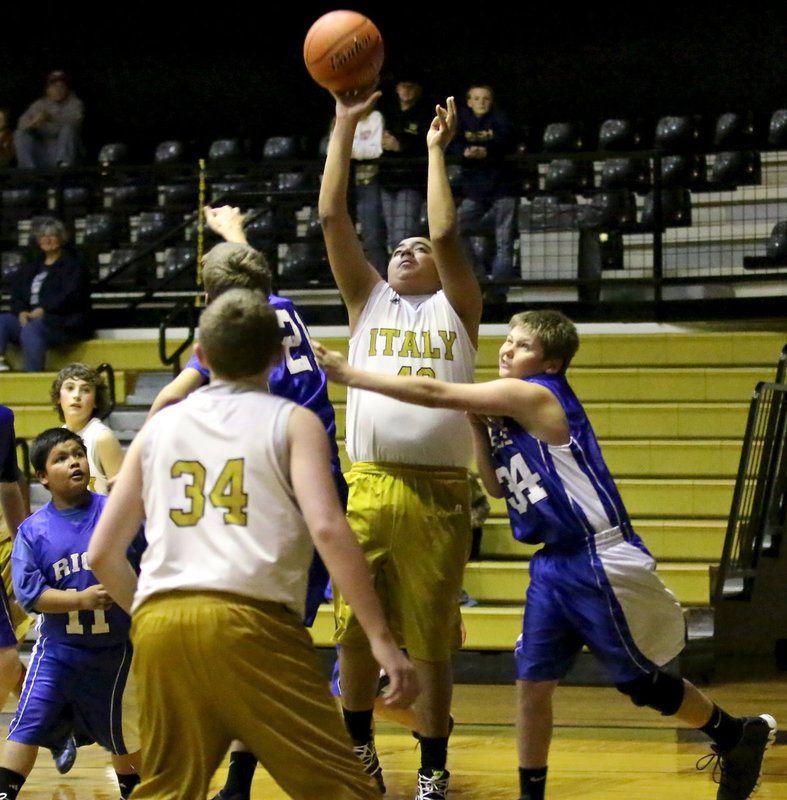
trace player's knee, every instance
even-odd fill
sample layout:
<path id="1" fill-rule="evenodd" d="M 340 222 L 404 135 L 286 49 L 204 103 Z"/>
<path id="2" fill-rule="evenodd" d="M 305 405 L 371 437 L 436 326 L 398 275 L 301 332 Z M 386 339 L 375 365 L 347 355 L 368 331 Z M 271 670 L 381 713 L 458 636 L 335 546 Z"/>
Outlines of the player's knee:
<path id="1" fill-rule="evenodd" d="M 665 716 L 674 715 L 679 709 L 683 701 L 685 689 L 682 679 L 668 674 L 660 670 L 655 671 L 631 681 L 616 684 L 616 689 L 629 697 L 636 706 L 647 706 L 656 710 Z"/>

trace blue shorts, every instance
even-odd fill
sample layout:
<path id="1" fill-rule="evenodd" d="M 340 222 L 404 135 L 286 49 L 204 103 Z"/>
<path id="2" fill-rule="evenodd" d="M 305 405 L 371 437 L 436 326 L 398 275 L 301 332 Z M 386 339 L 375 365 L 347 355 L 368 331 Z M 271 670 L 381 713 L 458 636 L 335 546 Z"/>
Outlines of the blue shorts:
<path id="1" fill-rule="evenodd" d="M 79 745 L 95 742 L 115 754 L 124 754 L 138 750 L 133 690 L 127 684 L 132 651 L 130 642 L 103 648 L 76 648 L 41 636 L 34 647 L 16 713 L 9 727 L 8 740 L 25 744 L 58 748 L 72 731 Z"/>
<path id="2" fill-rule="evenodd" d="M 517 679 L 534 681 L 550 681 L 563 679 L 584 644 L 600 659 L 615 684 L 632 680 L 665 664 L 679 654 L 685 644 L 685 626 L 680 606 L 675 598 L 655 574 L 655 562 L 643 546 L 624 540 L 618 528 L 598 534 L 587 546 L 569 551 L 544 548 L 536 553 L 530 563 L 530 582 L 527 593 L 522 635 L 515 648 Z"/>

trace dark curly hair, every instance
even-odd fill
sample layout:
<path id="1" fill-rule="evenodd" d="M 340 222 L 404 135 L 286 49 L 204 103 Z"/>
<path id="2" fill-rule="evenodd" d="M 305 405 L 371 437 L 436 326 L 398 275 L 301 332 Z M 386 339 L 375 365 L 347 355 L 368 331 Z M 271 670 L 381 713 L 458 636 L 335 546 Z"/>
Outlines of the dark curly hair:
<path id="1" fill-rule="evenodd" d="M 102 375 L 97 371 L 81 363 L 72 363 L 61 369 L 53 381 L 50 392 L 51 401 L 61 420 L 66 421 L 60 404 L 60 391 L 66 380 L 71 379 L 81 380 L 91 384 L 95 387 L 95 407 L 91 416 L 103 419 L 108 415 L 111 409 L 109 390 Z"/>

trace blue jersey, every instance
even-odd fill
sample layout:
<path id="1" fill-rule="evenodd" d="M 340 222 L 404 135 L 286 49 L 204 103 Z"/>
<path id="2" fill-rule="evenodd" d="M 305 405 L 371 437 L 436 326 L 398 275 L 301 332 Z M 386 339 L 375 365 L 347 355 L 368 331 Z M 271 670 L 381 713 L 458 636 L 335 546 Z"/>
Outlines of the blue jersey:
<path id="1" fill-rule="evenodd" d="M 563 375 L 540 374 L 526 379 L 550 390 L 558 399 L 568 419 L 570 442 L 560 446 L 548 445 L 533 437 L 511 418 L 505 418 L 501 427 L 493 429 L 491 435 L 492 453 L 498 479 L 505 491 L 513 534 L 518 540 L 531 544 L 542 543 L 559 548 L 570 549 L 587 543 L 596 533 L 618 527 L 626 540 L 643 546 L 632 529 L 630 521 L 613 479 L 605 463 L 590 423 L 582 406 Z"/>
<path id="2" fill-rule="evenodd" d="M 276 311 L 282 334 L 285 354 L 282 362 L 272 369 L 269 378 L 269 391 L 274 395 L 288 399 L 315 412 L 325 427 L 331 446 L 334 472 L 340 467 L 336 435 L 335 413 L 328 396 L 327 380 L 313 352 L 308 331 L 295 306 L 290 300 L 271 294 L 268 298 L 269 303 Z M 200 364 L 194 354 L 185 367 L 197 370 L 202 375 L 205 383 L 209 382 L 209 371 Z"/>
<path id="3" fill-rule="evenodd" d="M 80 591 L 98 583 L 87 562 L 87 551 L 90 539 L 106 500 L 106 496 L 90 493 L 90 501 L 77 509 L 58 510 L 51 501 L 30 516 L 20 527 L 12 551 L 12 572 L 15 596 L 21 607 L 29 612 L 34 611 L 36 602 L 46 589 Z M 105 610 L 99 609 L 42 614 L 39 633 L 51 642 L 77 647 L 94 648 L 120 644 L 128 639 L 131 618 L 118 605 Z M 144 549 L 144 540 L 141 530 L 128 550 L 128 558 L 135 570 L 139 570 L 139 560 Z"/>

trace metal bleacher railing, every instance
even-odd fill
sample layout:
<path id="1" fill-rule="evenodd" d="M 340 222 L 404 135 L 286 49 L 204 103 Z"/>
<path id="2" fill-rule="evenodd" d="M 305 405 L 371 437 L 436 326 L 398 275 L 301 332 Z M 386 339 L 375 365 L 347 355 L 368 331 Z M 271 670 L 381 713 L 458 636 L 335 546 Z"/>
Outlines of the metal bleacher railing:
<path id="1" fill-rule="evenodd" d="M 563 299 L 597 306 L 614 296 L 664 305 L 687 297 L 699 300 L 778 295 L 787 283 L 787 153 L 764 141 L 758 150 L 749 144 L 668 143 L 650 148 L 524 152 L 508 158 L 519 184 L 518 235 L 515 244 L 516 277 L 510 281 L 509 300 L 539 301 L 539 290 L 552 288 L 549 302 Z M 200 167 L 197 162 L 130 165 L 115 163 L 51 172 L 0 170 L 0 306 L 21 260 L 29 254 L 31 224 L 37 216 L 54 213 L 74 229 L 74 243 L 91 265 L 97 303 L 132 310 L 153 302 L 167 307 L 197 294 L 196 267 Z M 316 211 L 322 159 L 290 155 L 250 160 L 237 157 L 208 162 L 204 172 L 207 202 L 239 205 L 250 213 L 247 230 L 251 242 L 269 257 L 278 289 L 333 289 Z M 474 231 L 479 257 L 495 248 L 483 244 L 494 232 Z M 451 164 L 451 178 L 458 176 L 459 163 Z M 398 165 L 405 170 L 414 164 L 402 160 Z M 217 241 L 206 235 L 205 247 Z"/>
<path id="2" fill-rule="evenodd" d="M 758 383 L 752 396 L 721 562 L 714 585 L 712 602 L 716 605 L 731 599 L 746 600 L 751 597 L 758 572 L 758 565 L 762 557 L 787 557 L 781 550 L 787 527 L 787 387 L 784 382 L 787 351 L 786 345 L 780 358 L 774 383 Z"/>

